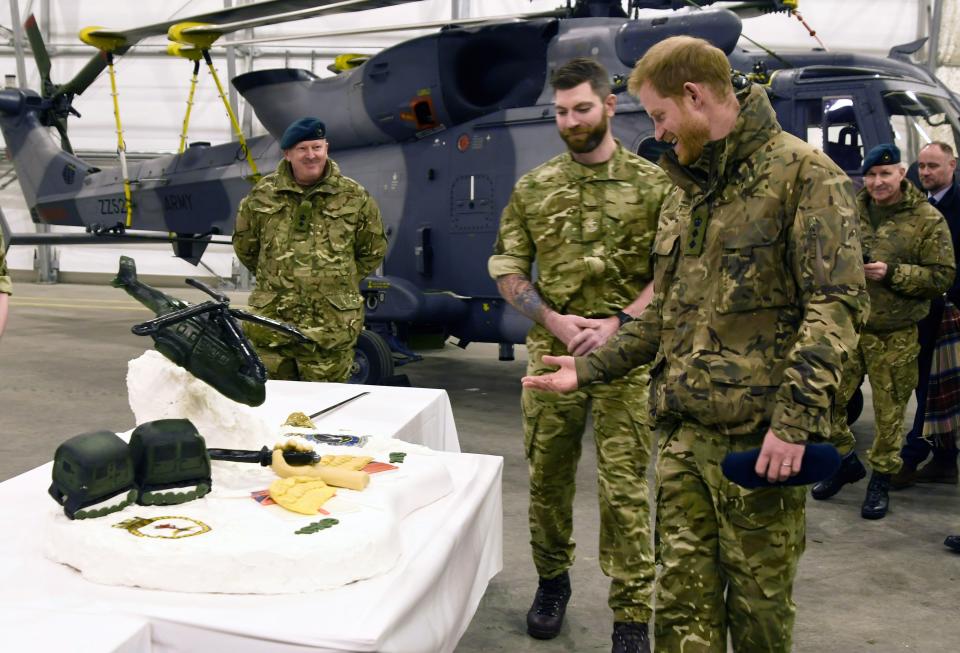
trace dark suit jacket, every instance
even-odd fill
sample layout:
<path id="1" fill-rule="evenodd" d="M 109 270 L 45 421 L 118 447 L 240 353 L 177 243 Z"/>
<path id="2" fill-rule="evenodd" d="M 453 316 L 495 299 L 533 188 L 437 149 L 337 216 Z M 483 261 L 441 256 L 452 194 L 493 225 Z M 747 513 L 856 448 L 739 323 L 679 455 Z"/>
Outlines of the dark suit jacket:
<path id="1" fill-rule="evenodd" d="M 947 192 L 935 206 L 945 217 L 951 233 L 955 256 L 960 269 L 960 185 L 954 183 Z M 947 293 L 948 297 L 953 304 L 960 306 L 960 274 L 958 274 Z"/>

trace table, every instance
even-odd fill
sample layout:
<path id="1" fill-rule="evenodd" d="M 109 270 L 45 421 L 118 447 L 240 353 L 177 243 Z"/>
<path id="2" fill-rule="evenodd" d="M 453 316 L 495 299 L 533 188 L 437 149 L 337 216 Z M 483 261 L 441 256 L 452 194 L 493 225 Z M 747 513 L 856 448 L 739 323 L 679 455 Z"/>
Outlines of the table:
<path id="1" fill-rule="evenodd" d="M 281 425 L 291 412 L 299 411 L 311 414 L 362 392 L 371 393 L 315 419 L 318 429 L 333 433 L 345 427 L 357 434 L 393 437 L 416 444 L 422 444 L 437 451 L 460 452 L 460 444 L 447 391 L 437 389 L 284 381 L 268 381 L 266 385 L 266 399 L 263 405 L 249 410 L 270 424 Z"/>
<path id="2" fill-rule="evenodd" d="M 291 595 L 233 595 L 191 594 L 98 585 L 84 580 L 76 571 L 45 559 L 42 552 L 43 521 L 35 518 L 49 506 L 50 463 L 0 484 L 0 508 L 6 536 L 0 539 L 0 625 L 6 650 L 73 650 L 136 653 L 203 650 L 260 653 L 371 651 L 406 653 L 452 652 L 470 621 L 490 579 L 502 568 L 502 457 L 440 452 L 437 457 L 448 467 L 455 488 L 450 495 L 409 515 L 401 524 L 401 545 L 405 553 L 396 567 L 384 575 L 328 591 Z M 399 432 L 419 433 L 427 445 L 442 424 L 441 442 L 457 442 L 445 394 L 418 389 L 377 387 L 392 413 L 384 415 L 367 407 L 356 414 L 346 412 L 350 404 L 335 412 L 347 427 L 373 431 L 396 417 Z M 298 400 L 304 385 L 270 381 L 264 410 L 285 410 L 282 402 Z M 415 399 L 425 410 L 403 413 Z M 343 386 L 346 396 L 363 386 Z"/>

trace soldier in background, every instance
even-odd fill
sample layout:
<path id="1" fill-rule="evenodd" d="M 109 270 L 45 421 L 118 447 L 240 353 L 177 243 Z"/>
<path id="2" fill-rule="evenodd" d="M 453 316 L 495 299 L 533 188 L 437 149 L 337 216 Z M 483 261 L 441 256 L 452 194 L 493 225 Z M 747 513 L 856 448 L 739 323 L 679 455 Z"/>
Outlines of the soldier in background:
<path id="1" fill-rule="evenodd" d="M 547 371 L 541 357 L 569 352 L 586 355 L 640 313 L 652 294 L 650 251 L 661 204 L 671 184 L 659 168 L 628 151 L 613 138 L 610 123 L 617 107 L 606 69 L 591 59 L 575 59 L 558 68 L 552 76 L 557 127 L 569 150 L 527 173 L 518 181 L 503 215 L 489 269 L 503 298 L 536 323 L 527 336 L 529 375 Z M 558 635 L 571 592 L 568 571 L 574 560 L 574 544 L 571 538 L 575 474 L 588 412 L 592 413 L 598 462 L 600 513 L 600 567 L 611 580 L 609 604 L 614 614 L 613 651 L 649 651 L 647 624 L 651 616 L 655 573 L 650 528 L 649 493 L 645 475 L 652 444 L 645 418 L 648 376 L 643 367 L 622 379 L 561 398 L 527 388 L 522 393 L 524 444 L 530 475 L 529 517 L 533 555 L 540 583 L 526 622 L 529 635 L 546 640 Z M 530 281 L 535 260 L 538 272 L 535 284 Z"/>
<path id="2" fill-rule="evenodd" d="M 2 233 L 0 233 L 0 336 L 4 333 L 8 313 L 9 297 L 12 293 L 12 284 L 9 276 L 5 259 L 5 253 L 6 251 Z"/>
<path id="3" fill-rule="evenodd" d="M 232 243 L 239 259 L 256 277 L 256 285 L 247 302 L 257 313 L 295 325 L 314 342 L 307 344 L 291 344 L 289 340 L 272 330 L 247 323 L 243 325 L 272 379 L 341 382 L 348 380 L 354 357 L 353 349 L 363 326 L 363 301 L 358 289 L 360 280 L 378 267 L 385 254 L 387 243 L 378 206 L 368 192 L 356 182 L 340 174 L 338 165 L 329 157 L 324 123 L 315 118 L 304 118 L 291 123 L 280 140 L 283 158 L 275 172 L 262 178 L 240 204 Z"/>
<path id="4" fill-rule="evenodd" d="M 726 480 L 719 465 L 727 453 L 761 447 L 755 472 L 775 484 L 800 472 L 806 441 L 828 429 L 833 397 L 844 359 L 856 349 L 857 335 L 868 308 L 852 183 L 826 155 L 781 129 L 764 90 L 740 77 L 735 91 L 724 53 L 700 38 L 670 37 L 653 46 L 636 65 L 628 84 L 654 122 L 656 138 L 674 146 L 660 161 L 677 186 L 664 204 L 655 242 L 654 298 L 643 314 L 600 348 L 584 357 L 545 357 L 543 365 L 560 365 L 557 373 L 523 378 L 524 387 L 565 392 L 599 381 L 608 382 L 652 360 L 650 402 L 659 436 L 657 510 L 658 561 L 663 564 L 657 587 L 655 633 L 657 650 L 726 652 L 728 627 L 735 652 L 790 652 L 794 619 L 793 582 L 805 541 L 804 489 L 793 485 L 746 489 Z"/>
<path id="5" fill-rule="evenodd" d="M 882 519 L 888 511 L 890 479 L 901 467 L 900 449 L 903 442 L 903 422 L 906 405 L 918 382 L 917 358 L 920 352 L 916 323 L 928 313 L 931 299 L 946 291 L 954 280 L 955 264 L 950 231 L 942 215 L 926 201 L 926 197 L 906 180 L 898 148 L 892 144 L 882 144 L 869 151 L 863 162 L 864 186 L 857 195 L 864 260 L 871 310 L 857 349 L 844 365 L 843 376 L 836 397 L 831 440 L 843 457 L 841 467 L 833 477 L 814 485 L 811 496 L 819 500 L 831 498 L 846 484 L 861 480 L 867 474 L 854 449 L 856 443 L 846 419 L 846 405 L 867 372 L 872 390 L 876 429 L 868 460 L 873 471 L 861 509 L 862 518 Z"/>
<path id="6" fill-rule="evenodd" d="M 918 362 L 919 379 L 916 390 L 917 409 L 912 427 L 908 433 L 900 453 L 904 465 L 891 479 L 891 489 L 901 489 L 912 486 L 917 482 L 936 482 L 956 485 L 958 481 L 957 450 L 955 445 L 951 447 L 935 446 L 923 437 L 930 373 L 937 339 L 945 309 L 945 297 L 939 296 L 931 299 L 930 311 L 918 324 L 920 351 Z M 935 140 L 921 148 L 917 160 L 918 183 L 926 193 L 928 202 L 943 214 L 952 235 L 955 260 L 960 254 L 960 187 L 955 181 L 956 159 L 951 144 Z M 958 275 L 945 296 L 955 307 L 960 306 L 960 275 Z M 931 461 L 918 470 L 918 466 L 932 453 Z"/>

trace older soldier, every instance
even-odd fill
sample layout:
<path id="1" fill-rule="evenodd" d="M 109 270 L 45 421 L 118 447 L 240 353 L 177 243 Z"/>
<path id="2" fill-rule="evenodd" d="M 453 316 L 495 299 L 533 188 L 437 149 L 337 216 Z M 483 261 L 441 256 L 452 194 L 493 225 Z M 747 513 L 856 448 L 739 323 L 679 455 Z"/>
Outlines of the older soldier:
<path id="1" fill-rule="evenodd" d="M 891 477 L 891 489 L 902 489 L 913 485 L 917 482 L 936 482 L 956 485 L 958 481 L 957 452 L 956 447 L 933 446 L 923 435 L 931 367 L 945 307 L 944 297 L 932 297 L 929 313 L 918 324 L 920 351 L 918 362 L 919 379 L 916 391 L 917 409 L 912 427 L 906 437 L 900 454 L 903 464 L 898 472 Z M 955 181 L 956 159 L 951 144 L 935 140 L 921 148 L 917 159 L 918 180 L 930 203 L 944 215 L 952 235 L 955 259 L 960 256 L 960 186 Z M 960 306 L 960 274 L 945 295 L 954 306 Z M 932 453 L 932 459 L 918 471 L 918 466 Z"/>
<path id="2" fill-rule="evenodd" d="M 805 442 L 828 428 L 833 396 L 844 358 L 855 350 L 858 329 L 868 308 L 852 187 L 845 174 L 822 153 L 780 128 L 763 88 L 738 77 L 739 91 L 732 86 L 729 65 L 722 51 L 700 39 L 674 36 L 653 46 L 636 65 L 628 84 L 653 120 L 657 139 L 674 145 L 660 163 L 679 187 L 665 200 L 655 242 L 654 299 L 637 321 L 627 324 L 612 340 L 586 357 L 549 357 L 543 363 L 562 366 L 554 375 L 524 377 L 524 387 L 563 391 L 622 376 L 637 365 L 652 361 L 650 401 L 659 436 L 657 508 L 658 560 L 664 565 L 657 585 L 656 650 L 725 653 L 728 627 L 735 651 L 790 652 L 794 619 L 793 582 L 805 538 L 804 489 L 779 485 L 749 490 L 727 481 L 719 465 L 727 453 L 761 447 L 755 472 L 774 483 L 786 480 L 801 470 Z"/>
<path id="3" fill-rule="evenodd" d="M 315 118 L 303 118 L 291 124 L 280 139 L 283 158 L 276 171 L 260 180 L 240 205 L 232 242 L 239 260 L 256 276 L 256 286 L 250 295 L 248 304 L 260 314 L 297 325 L 313 342 L 308 344 L 292 344 L 274 331 L 247 323 L 243 324 L 272 379 L 343 382 L 349 378 L 354 355 L 353 350 L 363 325 L 363 304 L 358 282 L 380 264 L 387 249 L 379 208 L 364 188 L 355 181 L 340 174 L 338 165 L 329 157 L 324 123 Z"/>
<path id="4" fill-rule="evenodd" d="M 10 278 L 8 274 L 5 258 L 5 247 L 2 233 L 0 233 L 0 337 L 3 334 L 7 320 L 9 297 L 12 293 L 12 286 Z"/>
<path id="5" fill-rule="evenodd" d="M 918 381 L 917 360 L 920 350 L 916 323 L 928 313 L 931 299 L 949 289 L 955 274 L 954 253 L 949 229 L 943 217 L 905 177 L 898 148 L 891 144 L 882 144 L 869 151 L 863 162 L 864 187 L 857 195 L 867 282 L 871 305 L 871 312 L 857 349 L 845 364 L 834 411 L 831 440 L 844 457 L 840 468 L 833 477 L 815 485 L 811 493 L 815 499 L 823 500 L 833 496 L 846 484 L 860 480 L 866 473 L 854 450 L 855 440 L 847 424 L 845 407 L 865 374 L 870 378 L 876 425 L 876 434 L 867 458 L 873 471 L 861 509 L 862 518 L 883 519 L 889 507 L 890 478 L 901 466 L 900 451 L 903 439 L 903 421 L 906 404 Z"/>
<path id="6" fill-rule="evenodd" d="M 489 270 L 504 298 L 536 323 L 527 336 L 529 375 L 546 372 L 542 357 L 568 352 L 585 354 L 601 344 L 642 310 L 650 296 L 651 265 L 648 257 L 660 206 L 670 184 L 661 170 L 626 150 L 614 139 L 609 125 L 617 107 L 606 70 L 592 59 L 575 59 L 557 69 L 552 77 L 557 126 L 568 150 L 521 177 L 503 214 Z M 562 398 L 527 388 L 521 393 L 525 444 L 530 476 L 529 520 L 534 561 L 541 580 L 526 622 L 529 635 L 547 640 L 558 635 L 571 591 L 567 569 L 573 564 L 572 513 L 576 471 L 587 414 L 592 411 L 599 471 L 600 531 L 600 566 L 611 581 L 609 604 L 614 613 L 613 651 L 647 651 L 655 572 L 650 531 L 649 496 L 645 473 L 652 441 L 644 416 L 648 378 L 645 367 L 614 383 L 595 386 Z M 530 280 L 534 259 L 539 269 L 535 285 Z"/>

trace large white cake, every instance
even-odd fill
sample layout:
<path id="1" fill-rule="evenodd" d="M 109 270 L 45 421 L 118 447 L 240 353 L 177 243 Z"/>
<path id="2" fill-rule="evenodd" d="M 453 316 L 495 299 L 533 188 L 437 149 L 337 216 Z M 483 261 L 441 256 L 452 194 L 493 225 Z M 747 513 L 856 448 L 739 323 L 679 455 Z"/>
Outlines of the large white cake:
<path id="1" fill-rule="evenodd" d="M 409 513 L 450 493 L 453 484 L 443 459 L 424 447 L 393 439 L 369 437 L 361 447 L 314 445 L 319 454 L 365 455 L 387 464 L 393 452 L 406 454 L 394 469 L 371 474 L 369 486 L 361 491 L 341 489 L 322 507 L 323 513 L 307 517 L 258 499 L 277 477 L 270 468 L 248 463 L 213 462 L 213 489 L 205 498 L 173 506 L 133 506 L 97 519 L 69 520 L 58 505 L 50 503 L 45 555 L 70 566 L 93 582 L 188 592 L 242 593 L 293 593 L 328 589 L 387 572 L 403 557 L 397 524 Z M 280 425 L 265 425 L 243 406 L 228 399 L 153 351 L 130 363 L 128 378 L 129 400 L 139 423 L 157 418 L 187 418 L 193 422 L 210 447 L 248 449 L 274 445 L 281 437 Z"/>

